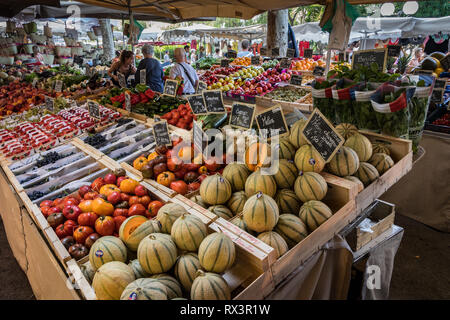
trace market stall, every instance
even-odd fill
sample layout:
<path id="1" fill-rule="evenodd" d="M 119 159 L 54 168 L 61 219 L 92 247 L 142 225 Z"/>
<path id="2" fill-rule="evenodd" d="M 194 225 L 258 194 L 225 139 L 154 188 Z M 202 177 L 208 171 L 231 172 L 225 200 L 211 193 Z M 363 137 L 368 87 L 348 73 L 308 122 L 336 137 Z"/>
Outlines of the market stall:
<path id="1" fill-rule="evenodd" d="M 387 59 L 387 50 L 370 52 L 370 59 L 356 59 L 353 66 L 342 64 L 324 75 L 324 61 L 291 58 L 274 50 L 262 57 L 225 59 L 205 67 L 199 74 L 202 84 L 194 95 L 184 96 L 182 79 L 166 81 L 163 94 L 155 92 L 143 84 L 111 86 L 102 67 L 85 71 L 67 66 L 50 67 L 2 66 L 0 94 L 0 165 L 0 202 L 9 205 L 0 211 L 13 253 L 26 274 L 38 299 L 223 299 L 343 299 L 347 297 L 352 265 L 356 257 L 364 256 L 382 238 L 392 243 L 371 252 L 369 260 L 383 261 L 384 289 L 388 288 L 395 252 L 401 240 L 402 230 L 393 226 L 395 205 L 377 200 L 412 170 L 419 158 L 425 157 L 421 142 L 431 95 L 437 98 L 435 84 L 442 98 L 444 89 L 431 75 L 446 75 L 448 55 L 431 57 L 417 69 L 428 74 L 411 75 L 388 72 L 382 63 Z M 183 18 L 209 14 L 215 5 L 200 7 L 195 4 L 177 9 L 139 5 L 139 1 L 131 1 L 133 8 L 144 13 Z M 226 4 L 223 15 L 234 15 L 226 8 L 243 8 L 242 18 L 264 11 L 268 3 L 237 6 Z M 115 8 L 110 2 L 84 1 Z M 378 297 L 372 292 L 364 292 L 363 297 Z M 371 58 L 380 63 L 365 65 Z M 276 5 L 290 5 L 290 0 Z"/>

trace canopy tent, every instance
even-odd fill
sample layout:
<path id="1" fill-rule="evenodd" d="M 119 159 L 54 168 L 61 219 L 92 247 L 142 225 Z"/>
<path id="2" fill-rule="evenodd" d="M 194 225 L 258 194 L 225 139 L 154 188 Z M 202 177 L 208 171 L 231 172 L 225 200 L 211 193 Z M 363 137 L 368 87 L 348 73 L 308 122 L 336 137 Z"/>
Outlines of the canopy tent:
<path id="1" fill-rule="evenodd" d="M 168 30 L 164 31 L 159 37 L 165 41 L 172 41 L 175 39 L 183 39 L 198 38 L 202 35 L 199 31 L 206 29 L 211 29 L 211 26 L 206 25 L 202 24 L 195 24 L 190 26 L 182 27 L 176 29 Z"/>
<path id="2" fill-rule="evenodd" d="M 222 38 L 239 40 L 242 39 L 261 39 L 266 37 L 267 26 L 260 24 L 261 25 L 245 26 L 239 27 L 219 28 L 199 30 L 198 32 L 203 35 L 208 36 L 215 38 Z"/>
<path id="3" fill-rule="evenodd" d="M 93 5 L 114 9 L 124 9 L 131 10 L 135 13 L 141 13 L 157 15 L 172 19 L 190 19 L 204 17 L 226 17 L 244 19 L 250 19 L 255 16 L 269 10 L 285 9 L 302 5 L 319 4 L 327 4 L 328 0 L 280 0 L 276 1 L 260 0 L 207 0 L 203 1 L 195 0 L 168 0 L 164 1 L 150 0 L 79 0 L 82 2 Z M 351 4 L 389 2 L 380 0 L 346 0 Z M 392 0 L 391 2 L 401 2 L 406 0 Z"/>
<path id="4" fill-rule="evenodd" d="M 389 38 L 405 38 L 432 35 L 440 32 L 445 33 L 450 33 L 450 16 L 439 18 L 421 18 L 407 17 L 379 18 L 375 19 L 368 17 L 358 18 L 353 25 L 350 36 L 350 41 L 355 41 L 365 39 L 376 39 L 385 40 Z M 328 32 L 323 32 L 320 27 L 318 22 L 312 22 L 292 27 L 295 33 L 296 39 L 300 40 L 327 43 L 329 35 Z"/>
<path id="5" fill-rule="evenodd" d="M 5 17 L 11 18 L 19 14 L 23 10 L 31 6 L 36 5 L 42 5 L 59 6 L 60 0 L 2 0 L 0 3 L 0 16 Z"/>

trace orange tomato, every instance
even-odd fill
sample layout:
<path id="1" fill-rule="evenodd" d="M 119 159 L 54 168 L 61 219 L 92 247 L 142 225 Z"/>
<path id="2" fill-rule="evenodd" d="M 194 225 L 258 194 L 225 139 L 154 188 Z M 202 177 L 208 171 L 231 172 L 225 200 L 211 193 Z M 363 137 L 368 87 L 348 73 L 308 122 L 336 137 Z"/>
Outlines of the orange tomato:
<path id="1" fill-rule="evenodd" d="M 93 200 L 92 201 L 92 211 L 98 215 L 103 216 L 108 216 L 113 214 L 114 210 L 114 206 L 110 203 L 101 198 L 97 198 Z"/>
<path id="2" fill-rule="evenodd" d="M 139 157 L 133 161 L 133 167 L 138 170 L 141 171 L 142 167 L 146 164 L 147 164 L 149 160 L 147 160 L 147 158 L 143 156 L 141 156 Z"/>
<path id="3" fill-rule="evenodd" d="M 93 200 L 84 200 L 82 201 L 81 201 L 79 205 L 78 205 L 80 209 L 81 209 L 83 213 L 90 212 L 92 211 L 92 204 Z"/>
<path id="4" fill-rule="evenodd" d="M 121 191 L 116 185 L 112 184 L 106 184 L 100 188 L 100 194 L 102 194 L 108 197 L 111 193 L 115 192 L 119 192 L 120 193 Z"/>
<path id="5" fill-rule="evenodd" d="M 157 176 L 157 181 L 158 183 L 167 187 L 169 187 L 171 182 L 175 181 L 175 176 L 172 172 L 166 171 Z"/>
<path id="6" fill-rule="evenodd" d="M 129 178 L 126 179 L 121 181 L 120 186 L 120 190 L 125 193 L 134 194 L 134 192 L 135 188 L 140 184 L 136 180 Z"/>

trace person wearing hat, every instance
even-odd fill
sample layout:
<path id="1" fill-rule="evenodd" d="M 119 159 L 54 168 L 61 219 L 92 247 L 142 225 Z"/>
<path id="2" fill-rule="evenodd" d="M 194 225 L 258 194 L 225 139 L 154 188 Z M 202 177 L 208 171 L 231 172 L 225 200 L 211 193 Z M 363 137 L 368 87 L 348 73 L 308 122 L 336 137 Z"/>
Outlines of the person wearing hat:
<path id="1" fill-rule="evenodd" d="M 142 48 L 142 53 L 144 57 L 140 62 L 135 75 L 135 79 L 136 85 L 140 83 L 140 70 L 146 70 L 146 84 L 154 91 L 163 92 L 163 79 L 164 73 L 161 64 L 157 59 L 153 58 L 154 52 L 154 47 L 146 43 Z"/>

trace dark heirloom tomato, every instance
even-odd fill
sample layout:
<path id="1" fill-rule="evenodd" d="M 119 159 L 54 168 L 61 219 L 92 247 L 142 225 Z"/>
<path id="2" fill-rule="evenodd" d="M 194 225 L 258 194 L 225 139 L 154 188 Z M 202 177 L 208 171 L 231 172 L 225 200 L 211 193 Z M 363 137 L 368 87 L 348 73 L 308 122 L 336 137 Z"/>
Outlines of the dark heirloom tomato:
<path id="1" fill-rule="evenodd" d="M 79 260 L 89 254 L 89 250 L 84 245 L 80 244 L 75 244 L 70 247 L 68 251 L 69 251 L 69 253 L 74 259 Z"/>
<path id="2" fill-rule="evenodd" d="M 64 222 L 65 218 L 62 213 L 52 213 L 47 217 L 47 221 L 52 228 L 56 228 L 56 227 Z"/>
<path id="3" fill-rule="evenodd" d="M 85 244 L 87 248 L 91 248 L 91 247 L 94 243 L 94 242 L 100 238 L 100 235 L 97 233 L 92 233 L 86 238 L 85 243 Z"/>

